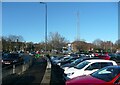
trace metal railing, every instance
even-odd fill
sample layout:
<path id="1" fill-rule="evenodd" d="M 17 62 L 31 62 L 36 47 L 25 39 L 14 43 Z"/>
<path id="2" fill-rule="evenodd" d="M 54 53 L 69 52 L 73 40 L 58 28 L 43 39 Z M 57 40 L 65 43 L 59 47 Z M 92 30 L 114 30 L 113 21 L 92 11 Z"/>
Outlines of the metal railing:
<path id="1" fill-rule="evenodd" d="M 18 74 L 18 75 L 22 74 L 31 66 L 33 62 L 33 58 L 31 57 L 29 61 L 30 62 L 22 62 L 11 65 L 10 65 L 6 67 L 2 68 L 2 79 L 10 75 L 14 74 Z"/>

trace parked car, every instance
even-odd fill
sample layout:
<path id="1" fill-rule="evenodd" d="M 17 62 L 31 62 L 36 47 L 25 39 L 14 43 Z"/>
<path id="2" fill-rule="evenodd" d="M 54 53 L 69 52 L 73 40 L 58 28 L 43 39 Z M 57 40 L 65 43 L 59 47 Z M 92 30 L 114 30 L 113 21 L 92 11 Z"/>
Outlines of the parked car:
<path id="1" fill-rule="evenodd" d="M 23 58 L 17 53 L 8 53 L 10 54 L 3 55 L 2 60 L 2 65 L 9 65 L 21 62 L 23 62 Z"/>
<path id="2" fill-rule="evenodd" d="M 29 55 L 35 57 L 36 53 L 37 52 L 30 52 Z"/>
<path id="3" fill-rule="evenodd" d="M 112 58 L 111 56 L 111 60 L 113 60 L 117 62 L 118 63 L 120 63 L 120 53 L 116 53 Z"/>
<path id="4" fill-rule="evenodd" d="M 61 64 L 61 68 L 65 70 L 66 69 L 72 67 L 73 67 L 79 63 L 83 61 L 83 58 L 80 58 L 73 61 L 73 62 L 62 65 Z"/>
<path id="5" fill-rule="evenodd" d="M 59 62 L 60 64 L 58 65 L 62 65 L 73 62 L 74 61 L 79 58 L 77 57 L 71 57 L 71 58 L 63 60 L 64 61 Z"/>
<path id="6" fill-rule="evenodd" d="M 64 60 L 64 56 L 52 56 L 51 58 L 50 56 L 52 63 L 52 64 L 56 65 L 63 60 Z"/>
<path id="7" fill-rule="evenodd" d="M 71 67 L 73 67 L 80 63 L 81 62 L 85 60 L 96 59 L 101 59 L 97 57 L 91 57 L 93 58 L 87 57 L 81 57 L 79 58 L 74 61 L 73 62 L 62 65 L 61 68 L 65 70 Z"/>
<path id="8" fill-rule="evenodd" d="M 102 59 L 109 60 L 110 60 L 110 56 L 108 55 L 98 55 L 97 57 Z"/>
<path id="9" fill-rule="evenodd" d="M 117 55 L 114 53 L 110 53 L 108 54 L 110 57 L 110 59 L 115 59 L 113 58 Z"/>
<path id="10" fill-rule="evenodd" d="M 104 67 L 109 66 L 116 65 L 118 64 L 114 61 L 110 60 L 104 60 L 100 59 L 102 60 L 98 59 L 93 59 L 91 60 L 86 60 L 80 63 L 74 67 L 68 69 L 64 71 L 64 74 L 66 75 L 63 75 L 65 79 L 66 80 L 71 79 L 78 76 L 91 74 L 92 73 Z"/>
<path id="11" fill-rule="evenodd" d="M 66 85 L 120 85 L 120 66 L 109 66 L 105 67 L 89 75 L 85 75 L 74 78 L 67 81 L 66 80 Z"/>
<path id="12" fill-rule="evenodd" d="M 70 63 L 79 58 L 77 57 L 69 56 L 65 56 L 67 57 L 64 57 L 56 61 L 54 59 L 54 64 L 56 64 L 60 66 L 66 64 L 66 63 Z"/>

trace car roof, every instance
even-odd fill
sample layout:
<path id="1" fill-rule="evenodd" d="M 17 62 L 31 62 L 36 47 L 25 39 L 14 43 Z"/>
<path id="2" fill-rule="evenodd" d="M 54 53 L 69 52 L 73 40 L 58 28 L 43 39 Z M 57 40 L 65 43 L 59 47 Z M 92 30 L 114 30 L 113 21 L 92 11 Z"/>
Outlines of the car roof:
<path id="1" fill-rule="evenodd" d="M 96 62 L 116 62 L 111 60 L 98 59 L 89 59 L 91 60 L 86 60 L 84 61 L 93 62 L 91 63 Z"/>
<path id="2" fill-rule="evenodd" d="M 120 72 L 120 66 L 116 65 L 112 65 L 114 66 L 106 66 L 109 68 L 114 68 L 119 69 Z"/>

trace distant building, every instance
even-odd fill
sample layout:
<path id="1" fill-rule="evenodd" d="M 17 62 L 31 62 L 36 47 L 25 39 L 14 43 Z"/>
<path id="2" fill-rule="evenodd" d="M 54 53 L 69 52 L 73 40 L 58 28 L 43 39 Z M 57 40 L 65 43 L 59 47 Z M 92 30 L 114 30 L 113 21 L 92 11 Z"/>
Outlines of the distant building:
<path id="1" fill-rule="evenodd" d="M 72 51 L 71 43 L 68 43 L 66 47 L 63 47 L 62 52 L 65 53 L 71 53 Z"/>

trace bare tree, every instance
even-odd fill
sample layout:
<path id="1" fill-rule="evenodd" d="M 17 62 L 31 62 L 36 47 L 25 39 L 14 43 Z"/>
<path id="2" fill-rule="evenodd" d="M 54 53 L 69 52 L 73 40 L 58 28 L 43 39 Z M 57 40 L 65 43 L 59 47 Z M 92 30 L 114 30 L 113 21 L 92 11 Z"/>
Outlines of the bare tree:
<path id="1" fill-rule="evenodd" d="M 49 43 L 50 47 L 53 47 L 51 48 L 59 51 L 63 50 L 62 49 L 62 47 L 64 47 L 66 45 L 67 41 L 65 38 L 66 37 L 61 36 L 58 32 L 53 33 L 51 31 L 49 34 L 48 45 Z"/>
<path id="2" fill-rule="evenodd" d="M 10 41 L 15 42 L 20 42 L 24 40 L 22 36 L 18 35 L 20 36 L 13 35 L 9 35 L 8 38 Z"/>
<path id="3" fill-rule="evenodd" d="M 101 44 L 103 41 L 99 39 L 97 39 L 93 41 L 93 44 L 99 47 L 101 46 Z"/>
<path id="4" fill-rule="evenodd" d="M 24 40 L 22 36 L 18 35 L 20 36 L 12 35 L 8 35 L 10 36 L 2 36 L 2 45 L 3 51 L 11 51 L 20 50 L 20 48 L 23 44 L 22 40 L 23 41 Z"/>

